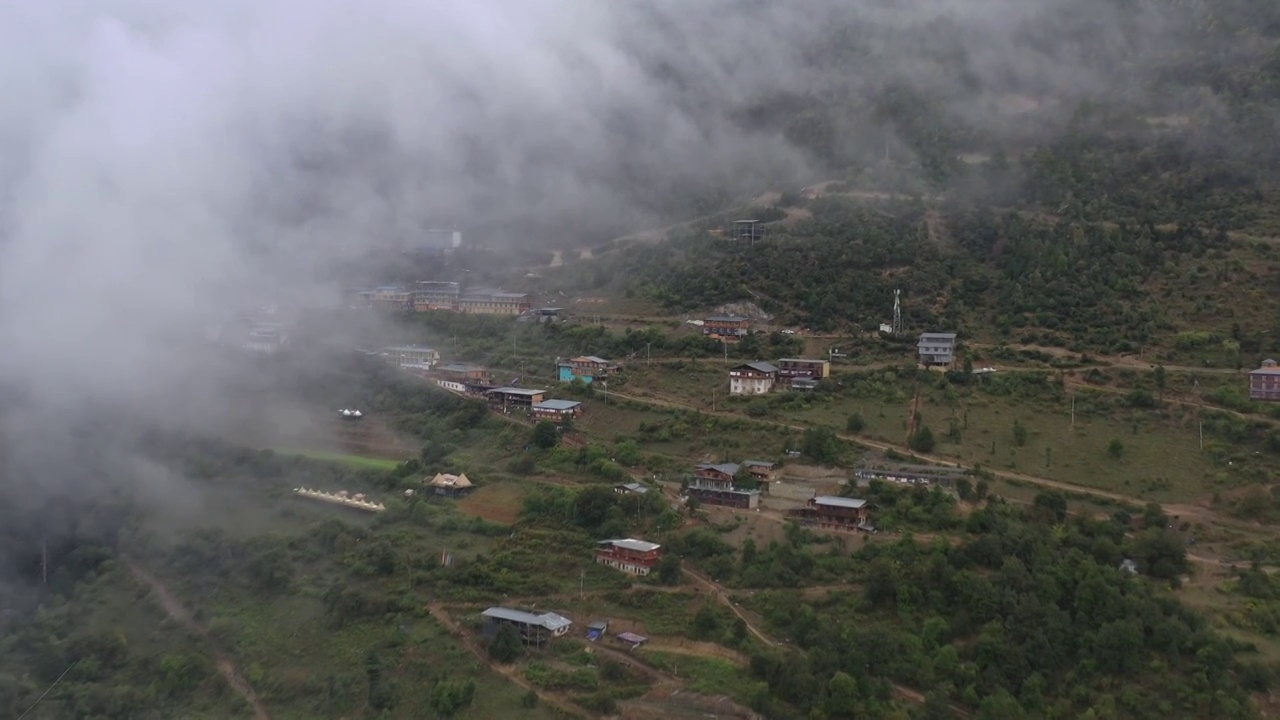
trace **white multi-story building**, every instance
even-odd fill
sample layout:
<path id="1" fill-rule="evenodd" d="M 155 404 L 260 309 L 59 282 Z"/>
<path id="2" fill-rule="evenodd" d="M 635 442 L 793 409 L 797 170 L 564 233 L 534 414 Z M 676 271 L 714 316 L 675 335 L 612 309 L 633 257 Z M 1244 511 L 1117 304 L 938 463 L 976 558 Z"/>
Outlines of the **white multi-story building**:
<path id="1" fill-rule="evenodd" d="M 922 333 L 919 337 L 917 347 L 921 364 L 928 365 L 950 365 L 954 360 L 957 336 L 955 333 Z"/>
<path id="2" fill-rule="evenodd" d="M 729 370 L 731 395 L 758 395 L 768 393 L 772 388 L 778 374 L 779 368 L 770 363 L 758 361 L 737 366 Z"/>

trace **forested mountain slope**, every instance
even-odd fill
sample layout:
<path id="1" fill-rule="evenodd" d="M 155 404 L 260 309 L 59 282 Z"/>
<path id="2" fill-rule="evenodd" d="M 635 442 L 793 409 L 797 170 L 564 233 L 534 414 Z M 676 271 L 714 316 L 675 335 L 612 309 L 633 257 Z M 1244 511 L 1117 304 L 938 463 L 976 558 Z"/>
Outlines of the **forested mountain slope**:
<path id="1" fill-rule="evenodd" d="M 1009 210 L 969 209 L 952 202 L 877 201 L 835 195 L 804 202 L 804 217 L 769 225 L 767 238 L 752 247 L 726 239 L 719 219 L 681 231 L 665 244 L 628 245 L 598 261 L 590 270 L 594 283 L 621 282 L 633 296 L 651 298 L 671 310 L 694 311 L 726 302 L 754 299 L 783 322 L 802 323 L 824 331 L 853 326 L 873 329 L 890 316 L 894 288 L 903 290 L 905 319 L 910 328 L 961 328 L 975 338 L 1067 346 L 1105 352 L 1128 352 L 1148 344 L 1175 344 L 1180 333 L 1207 330 L 1235 340 L 1245 354 L 1275 349 L 1277 314 L 1265 304 L 1280 288 L 1275 243 L 1194 225 L 1091 221 Z"/>

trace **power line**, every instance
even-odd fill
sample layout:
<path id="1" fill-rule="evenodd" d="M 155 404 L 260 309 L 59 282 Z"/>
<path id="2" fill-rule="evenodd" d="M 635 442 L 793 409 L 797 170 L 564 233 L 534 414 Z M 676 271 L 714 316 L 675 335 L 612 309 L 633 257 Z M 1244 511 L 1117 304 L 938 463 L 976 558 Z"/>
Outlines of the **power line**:
<path id="1" fill-rule="evenodd" d="M 17 720 L 23 720 L 52 690 L 79 661 L 78 658 L 60 675 L 32 705 L 17 718 Z"/>

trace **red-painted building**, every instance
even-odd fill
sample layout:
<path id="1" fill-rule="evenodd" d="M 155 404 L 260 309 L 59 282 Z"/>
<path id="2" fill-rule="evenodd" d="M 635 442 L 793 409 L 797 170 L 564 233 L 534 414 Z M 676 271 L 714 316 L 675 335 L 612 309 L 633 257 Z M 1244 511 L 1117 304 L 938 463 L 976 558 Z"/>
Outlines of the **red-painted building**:
<path id="1" fill-rule="evenodd" d="M 661 559 L 663 550 L 660 545 L 646 541 L 629 538 L 599 541 L 596 556 L 596 562 L 635 575 L 648 575 Z"/>
<path id="2" fill-rule="evenodd" d="M 1250 398 L 1256 400 L 1271 401 L 1280 400 L 1280 369 L 1274 359 L 1263 360 L 1262 367 L 1249 372 L 1250 388 Z"/>
<path id="3" fill-rule="evenodd" d="M 749 331 L 749 318 L 733 315 L 707 316 L 702 327 L 704 335 L 729 342 L 735 342 L 739 339 L 748 335 Z"/>

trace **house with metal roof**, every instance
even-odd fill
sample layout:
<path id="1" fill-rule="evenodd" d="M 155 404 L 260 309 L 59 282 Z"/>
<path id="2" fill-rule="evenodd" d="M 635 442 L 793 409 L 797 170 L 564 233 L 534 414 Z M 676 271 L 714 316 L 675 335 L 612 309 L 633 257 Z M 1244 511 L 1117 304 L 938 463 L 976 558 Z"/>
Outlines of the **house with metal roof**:
<path id="1" fill-rule="evenodd" d="M 575 380 L 579 380 L 585 383 L 590 383 L 596 380 L 606 380 L 619 370 L 619 365 L 596 355 L 574 357 L 558 361 L 558 379 L 562 382 L 571 382 Z"/>
<path id="2" fill-rule="evenodd" d="M 631 574 L 643 576 L 648 575 L 661 559 L 662 553 L 662 546 L 651 542 L 629 538 L 624 539 L 605 540 L 597 542 L 596 562 Z"/>
<path id="3" fill-rule="evenodd" d="M 613 488 L 615 493 L 624 495 L 628 494 L 643 495 L 649 493 L 649 488 L 642 484 L 633 482 L 624 484 L 617 485 Z"/>
<path id="4" fill-rule="evenodd" d="M 482 628 L 485 638 L 493 638 L 503 625 L 512 625 L 518 632 L 523 642 L 532 645 L 539 645 L 555 637 L 560 637 L 568 633 L 573 624 L 571 620 L 555 613 L 549 612 L 538 614 L 502 607 L 490 607 L 482 613 L 483 624 Z"/>
<path id="5" fill-rule="evenodd" d="M 563 423 L 567 420 L 579 417 L 582 412 L 582 403 L 578 401 L 550 399 L 534 404 L 532 410 L 534 417 L 539 420 L 547 420 L 558 424 Z"/>
<path id="6" fill-rule="evenodd" d="M 812 525 L 825 530 L 874 532 L 875 528 L 870 524 L 869 511 L 869 504 L 862 499 L 825 495 L 811 498 L 806 507 L 789 510 L 787 516 L 805 524 Z"/>
<path id="7" fill-rule="evenodd" d="M 398 367 L 420 369 L 429 369 L 439 362 L 440 354 L 438 350 L 414 345 L 404 346 L 383 347 L 380 352 L 382 357 Z"/>
<path id="8" fill-rule="evenodd" d="M 742 467 L 736 463 L 705 463 L 696 466 L 693 479 L 689 483 L 687 489 L 688 496 L 705 504 L 750 509 L 758 507 L 759 503 L 760 491 L 756 489 L 747 490 L 736 487 L 734 479 Z"/>
<path id="9" fill-rule="evenodd" d="M 507 292 L 499 289 L 484 288 L 482 289 L 469 290 L 458 300 L 457 307 L 459 312 L 471 314 L 486 314 L 519 315 L 528 311 L 531 306 L 528 294 Z"/>
<path id="10" fill-rule="evenodd" d="M 827 379 L 830 375 L 830 361 L 822 359 L 790 358 L 784 358 L 777 361 L 779 376 L 784 377 L 806 377 L 815 380 Z"/>
<path id="11" fill-rule="evenodd" d="M 760 361 L 756 361 L 735 366 L 729 370 L 730 390 L 730 395 L 758 395 L 768 393 L 772 388 L 778 376 L 779 368 L 771 363 Z"/>
<path id="12" fill-rule="evenodd" d="M 703 463 L 696 466 L 695 471 L 695 478 L 718 482 L 731 482 L 740 470 L 741 466 L 736 463 Z"/>
<path id="13" fill-rule="evenodd" d="M 917 347 L 920 363 L 927 366 L 932 365 L 949 365 L 954 361 L 957 342 L 957 333 L 936 333 L 926 332 L 919 335 Z"/>
<path id="14" fill-rule="evenodd" d="M 749 318 L 733 315 L 715 315 L 704 319 L 702 326 L 703 335 L 728 342 L 735 342 L 749 334 Z"/>
<path id="15" fill-rule="evenodd" d="M 530 389 L 505 386 L 492 389 L 486 392 L 490 402 L 497 405 L 501 405 L 504 409 L 513 408 L 531 408 L 536 404 L 543 402 L 547 391 L 539 389 Z"/>
<path id="16" fill-rule="evenodd" d="M 1262 362 L 1260 367 L 1249 372 L 1249 393 L 1250 399 L 1266 401 L 1280 400 L 1280 369 L 1274 359 L 1267 359 Z"/>

